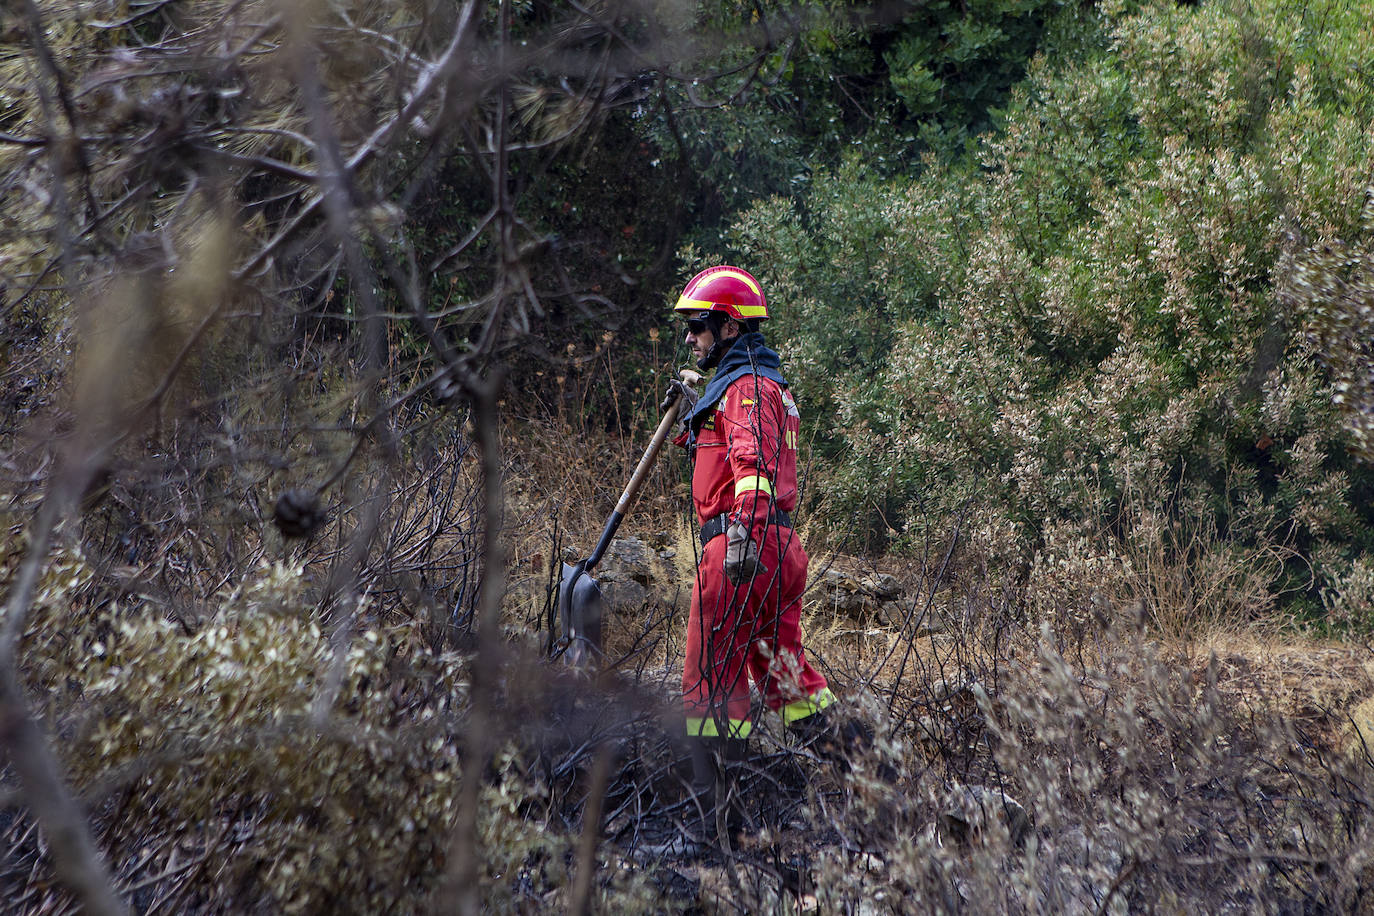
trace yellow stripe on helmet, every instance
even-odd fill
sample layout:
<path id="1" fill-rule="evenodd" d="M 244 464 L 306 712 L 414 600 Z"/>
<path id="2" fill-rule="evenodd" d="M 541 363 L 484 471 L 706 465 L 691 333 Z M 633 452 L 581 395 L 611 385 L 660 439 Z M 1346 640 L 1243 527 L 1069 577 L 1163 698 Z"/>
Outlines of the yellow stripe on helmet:
<path id="1" fill-rule="evenodd" d="M 742 271 L 731 269 L 722 269 L 712 276 L 735 278 L 746 284 L 756 295 L 762 296 L 762 291 L 758 285 L 751 276 Z"/>
<path id="2" fill-rule="evenodd" d="M 702 300 L 692 299 L 685 296 L 680 297 L 673 310 L 678 312 L 691 311 L 708 311 L 715 310 L 716 302 L 709 300 Z M 745 318 L 766 317 L 766 307 L 762 305 L 733 305 L 729 305 Z"/>
<path id="3" fill-rule="evenodd" d="M 692 299 L 686 296 L 681 296 L 674 308 L 675 311 L 709 311 L 714 308 L 715 303 L 708 300 L 700 300 Z"/>

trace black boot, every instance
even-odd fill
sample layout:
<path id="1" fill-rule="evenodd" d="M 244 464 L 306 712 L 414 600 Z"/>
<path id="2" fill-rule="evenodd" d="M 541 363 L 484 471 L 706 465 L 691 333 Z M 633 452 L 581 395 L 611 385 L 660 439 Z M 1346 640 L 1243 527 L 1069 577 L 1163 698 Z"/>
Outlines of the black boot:
<path id="1" fill-rule="evenodd" d="M 751 780 L 749 771 L 752 761 L 749 745 L 747 739 L 719 738 L 715 747 L 720 767 L 717 788 L 717 808 L 723 819 L 723 826 L 732 842 L 741 834 L 754 831 L 755 826 L 749 812 L 750 806 L 746 803 L 745 790 L 757 780 Z"/>
<path id="2" fill-rule="evenodd" d="M 680 819 L 667 836 L 655 837 L 637 845 L 637 852 L 642 856 L 691 860 L 705 859 L 712 850 L 720 848 L 724 837 L 729 837 L 728 818 L 722 816 L 728 803 L 729 790 L 726 762 L 733 749 L 727 746 L 727 739 L 712 737 L 688 737 L 687 744 L 691 773 L 688 796 L 683 801 Z"/>
<path id="3" fill-rule="evenodd" d="M 862 752 L 873 745 L 873 731 L 865 724 L 852 718 L 836 722 L 824 709 L 789 724 L 788 728 L 797 736 L 800 745 L 820 757 L 847 769 L 851 755 Z"/>
<path id="4" fill-rule="evenodd" d="M 687 833 L 695 833 L 699 841 L 708 842 L 715 837 L 719 796 L 718 792 L 723 781 L 723 767 L 717 738 L 697 737 L 688 739 L 692 771 L 691 795 L 688 801 L 688 813 L 684 822 Z"/>
<path id="5" fill-rule="evenodd" d="M 730 844 L 740 834 L 751 828 L 741 791 L 745 784 L 745 769 L 750 759 L 748 742 L 744 739 L 717 737 L 692 739 L 693 795 L 705 820 L 705 840 L 718 844 Z"/>

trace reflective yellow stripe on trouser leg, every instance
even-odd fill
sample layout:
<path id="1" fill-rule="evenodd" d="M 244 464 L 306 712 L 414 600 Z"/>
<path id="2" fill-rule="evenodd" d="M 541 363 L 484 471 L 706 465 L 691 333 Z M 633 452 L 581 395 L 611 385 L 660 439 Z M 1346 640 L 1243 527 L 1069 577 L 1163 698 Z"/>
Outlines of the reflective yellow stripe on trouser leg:
<path id="1" fill-rule="evenodd" d="M 789 724 L 808 717 L 823 710 L 836 702 L 836 698 L 827 686 L 810 697 L 787 704 L 779 710 L 785 724 Z"/>
<path id="2" fill-rule="evenodd" d="M 725 729 L 721 729 L 721 724 L 715 717 L 694 717 L 688 716 L 686 720 L 686 734 L 690 737 L 726 737 L 740 739 L 748 737 L 752 730 L 752 722 L 748 720 L 734 719 L 726 719 L 724 723 Z"/>

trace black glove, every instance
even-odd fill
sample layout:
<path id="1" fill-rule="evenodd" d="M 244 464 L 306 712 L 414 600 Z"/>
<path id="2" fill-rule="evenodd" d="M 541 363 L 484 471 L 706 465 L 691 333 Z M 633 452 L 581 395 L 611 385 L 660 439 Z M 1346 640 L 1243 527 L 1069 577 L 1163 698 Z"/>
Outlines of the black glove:
<path id="1" fill-rule="evenodd" d="M 724 564 L 724 569 L 727 576 L 735 585 L 741 585 L 751 580 L 760 568 L 758 548 L 750 536 L 749 529 L 739 522 L 734 522 L 726 529 L 727 547 Z"/>
<path id="2" fill-rule="evenodd" d="M 673 380 L 669 384 L 664 398 L 659 408 L 661 412 L 665 412 L 672 406 L 675 401 L 680 401 L 678 418 L 684 428 L 699 399 L 697 392 L 690 386 L 679 380 Z"/>

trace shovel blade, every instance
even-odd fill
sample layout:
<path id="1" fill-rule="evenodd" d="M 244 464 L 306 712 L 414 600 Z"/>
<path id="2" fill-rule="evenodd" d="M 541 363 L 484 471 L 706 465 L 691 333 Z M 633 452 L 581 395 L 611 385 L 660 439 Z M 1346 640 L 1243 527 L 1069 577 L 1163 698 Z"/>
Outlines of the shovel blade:
<path id="1" fill-rule="evenodd" d="M 587 573 L 584 562 L 576 565 L 563 564 L 563 576 L 559 585 L 558 605 L 561 629 L 566 646 L 563 657 L 573 667 L 584 668 L 596 665 L 602 656 L 601 628 L 603 608 L 603 601 L 598 582 Z"/>

